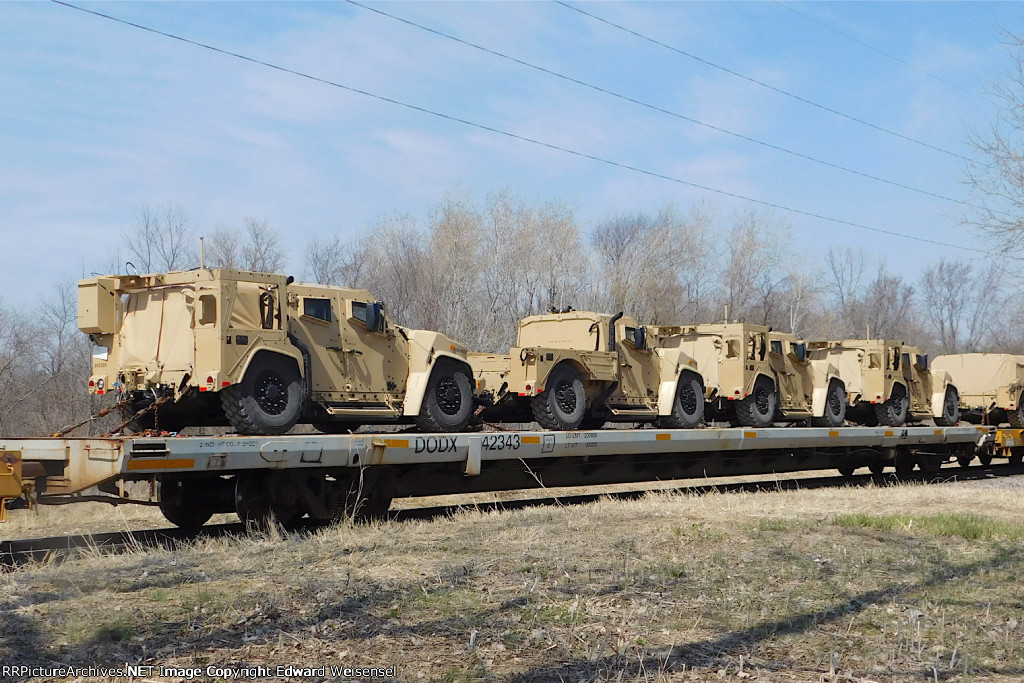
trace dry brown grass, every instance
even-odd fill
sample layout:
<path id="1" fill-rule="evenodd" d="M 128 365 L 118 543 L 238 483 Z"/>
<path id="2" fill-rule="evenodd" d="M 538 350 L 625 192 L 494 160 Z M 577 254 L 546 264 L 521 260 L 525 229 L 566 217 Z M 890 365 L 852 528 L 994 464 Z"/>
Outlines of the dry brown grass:
<path id="1" fill-rule="evenodd" d="M 200 541 L 176 552 L 149 549 L 120 556 L 87 556 L 58 566 L 34 565 L 0 576 L 0 661 L 14 663 L 291 664 L 396 665 L 402 681 L 808 681 L 1017 681 L 1024 678 L 1024 563 L 1024 490 L 960 484 L 693 495 L 655 493 L 639 500 L 494 512 L 463 511 L 449 518 L 329 528 L 305 535 L 281 534 Z M 992 521 L 986 534 L 971 538 L 937 532 L 922 522 L 940 514 Z"/>

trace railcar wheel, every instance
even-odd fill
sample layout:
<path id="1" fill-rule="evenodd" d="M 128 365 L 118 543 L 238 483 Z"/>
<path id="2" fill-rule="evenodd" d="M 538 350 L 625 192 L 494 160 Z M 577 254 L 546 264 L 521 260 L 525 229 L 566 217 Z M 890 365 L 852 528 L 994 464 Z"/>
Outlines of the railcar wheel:
<path id="1" fill-rule="evenodd" d="M 840 464 L 837 468 L 840 473 L 843 477 L 848 478 L 852 477 L 857 468 L 854 464 L 843 463 L 845 464 Z"/>
<path id="2" fill-rule="evenodd" d="M 845 390 L 841 382 L 836 379 L 831 379 L 827 391 L 824 412 L 821 417 L 814 417 L 811 421 L 813 426 L 837 428 L 842 426 L 845 422 L 847 406 L 847 398 Z"/>
<path id="3" fill-rule="evenodd" d="M 222 406 L 231 424 L 239 434 L 266 435 L 283 434 L 293 427 L 299 418 L 303 401 L 302 380 L 294 361 L 279 355 L 268 353 L 260 353 L 252 360 L 241 382 L 220 391 Z"/>
<path id="4" fill-rule="evenodd" d="M 908 450 L 900 448 L 895 457 L 894 466 L 897 476 L 902 479 L 912 477 L 916 462 L 913 454 Z"/>
<path id="5" fill-rule="evenodd" d="M 969 467 L 972 462 L 974 458 L 974 454 L 969 452 L 957 455 L 957 462 L 961 468 L 965 468 Z"/>
<path id="6" fill-rule="evenodd" d="M 868 463 L 868 467 L 870 472 L 875 475 L 879 475 L 883 473 L 885 469 L 886 465 L 885 461 L 878 459 L 877 460 L 873 460 Z"/>
<path id="7" fill-rule="evenodd" d="M 236 484 L 235 495 L 236 512 L 242 522 L 262 530 L 267 529 L 275 518 L 281 525 L 288 526 L 301 516 L 297 500 L 297 493 L 284 476 L 278 476 L 274 473 L 250 472 L 238 475 Z"/>
<path id="8" fill-rule="evenodd" d="M 942 456 L 928 455 L 918 456 L 918 466 L 921 472 L 926 475 L 931 476 L 937 475 L 940 471 L 943 463 Z"/>
<path id="9" fill-rule="evenodd" d="M 934 419 L 936 426 L 953 426 L 959 423 L 960 419 L 960 401 L 958 392 L 956 388 L 952 386 L 947 386 L 943 403 L 943 408 L 942 415 Z"/>
<path id="10" fill-rule="evenodd" d="M 769 427 L 773 422 L 777 406 L 777 397 L 774 382 L 763 376 L 759 376 L 756 380 L 751 394 L 743 399 L 735 402 L 736 418 L 740 425 L 759 428 Z"/>
<path id="11" fill-rule="evenodd" d="M 703 385 L 699 376 L 691 371 L 683 371 L 679 377 L 678 386 L 671 413 L 660 417 L 659 421 L 662 428 L 681 429 L 689 429 L 698 427 L 703 421 L 705 406 Z"/>
<path id="12" fill-rule="evenodd" d="M 993 459 L 993 455 L 988 452 L 984 452 L 986 453 L 979 454 L 978 458 L 981 465 L 988 468 L 991 464 Z"/>
<path id="13" fill-rule="evenodd" d="M 420 413 L 415 419 L 418 428 L 425 432 L 459 432 L 465 430 L 472 415 L 472 393 L 469 373 L 462 365 L 445 359 L 439 359 L 435 364 L 428 382 Z"/>
<path id="14" fill-rule="evenodd" d="M 586 398 L 581 378 L 570 365 L 562 364 L 555 367 L 549 375 L 545 390 L 531 399 L 531 408 L 535 419 L 543 428 L 551 430 L 574 430 L 579 428 L 586 412 Z"/>
<path id="15" fill-rule="evenodd" d="M 1012 447 L 1008 462 L 1012 466 L 1020 466 L 1024 460 L 1024 448 L 1018 447 Z"/>
<path id="16" fill-rule="evenodd" d="M 168 477 L 160 480 L 158 484 L 157 494 L 160 510 L 168 521 L 177 526 L 184 529 L 197 529 L 203 526 L 214 514 L 213 509 L 203 497 L 204 492 L 195 480 Z"/>
<path id="17" fill-rule="evenodd" d="M 878 424 L 886 426 L 900 426 L 906 423 L 909 412 L 909 397 L 905 388 L 901 385 L 894 385 L 893 389 L 888 400 L 875 406 L 875 411 Z"/>

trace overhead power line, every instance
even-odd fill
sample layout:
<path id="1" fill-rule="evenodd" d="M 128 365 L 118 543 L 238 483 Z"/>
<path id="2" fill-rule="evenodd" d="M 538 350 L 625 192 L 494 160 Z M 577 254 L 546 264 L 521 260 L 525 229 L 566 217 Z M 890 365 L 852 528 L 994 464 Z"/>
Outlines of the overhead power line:
<path id="1" fill-rule="evenodd" d="M 959 91 L 985 101 L 984 97 L 940 76 L 879 48 L 848 33 L 834 27 L 792 6 L 777 0 L 771 1 L 780 7 L 798 15 L 824 28 L 883 56 L 906 66 Z"/>
<path id="2" fill-rule="evenodd" d="M 755 144 L 805 160 L 844 172 L 900 188 L 947 201 L 975 208 L 982 208 L 965 201 L 850 168 L 739 133 L 637 99 L 492 49 L 362 3 L 355 0 L 345 0 L 351 4 L 402 23 L 444 38 L 578 85 L 651 110 L 655 111 Z"/>
<path id="3" fill-rule="evenodd" d="M 934 245 L 983 254 L 991 253 L 980 249 L 948 243 L 858 223 L 747 196 L 660 173 L 503 130 L 364 90 L 235 52 L 76 5 L 60 0 L 51 0 L 53 3 L 124 25 L 284 73 L 406 108 L 415 111 L 542 147 L 666 181 L 763 206 L 836 224 Z"/>
<path id="4" fill-rule="evenodd" d="M 561 0 L 554 0 L 557 4 L 639 38 L 706 65 L 803 103 L 884 133 L 965 161 L 975 163 L 975 161 L 963 155 L 911 137 L 811 100 L 723 66 L 703 58 L 591 13 Z"/>

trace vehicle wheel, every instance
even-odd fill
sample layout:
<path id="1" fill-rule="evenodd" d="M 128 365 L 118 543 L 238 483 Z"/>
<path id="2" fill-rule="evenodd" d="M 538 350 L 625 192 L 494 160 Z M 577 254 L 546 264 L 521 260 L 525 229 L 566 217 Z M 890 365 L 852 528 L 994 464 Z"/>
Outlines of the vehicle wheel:
<path id="1" fill-rule="evenodd" d="M 857 468 L 855 465 L 843 463 L 837 467 L 838 470 L 842 476 L 848 478 L 852 477 Z"/>
<path id="2" fill-rule="evenodd" d="M 426 432 L 459 432 L 465 429 L 472 415 L 472 393 L 469 372 L 462 366 L 451 361 L 440 359 L 434 365 L 423 400 L 421 410 L 415 421 L 420 430 Z"/>
<path id="3" fill-rule="evenodd" d="M 827 391 L 823 416 L 811 418 L 812 425 L 818 427 L 841 427 L 845 422 L 847 406 L 847 398 L 845 390 L 841 382 L 836 379 L 831 379 Z"/>
<path id="4" fill-rule="evenodd" d="M 888 400 L 881 404 L 875 405 L 875 412 L 878 424 L 886 426 L 900 426 L 906 423 L 909 411 L 909 397 L 905 388 L 901 385 L 894 385 L 893 389 Z"/>
<path id="5" fill-rule="evenodd" d="M 360 423 L 340 421 L 324 421 L 311 423 L 318 432 L 329 434 L 345 434 L 357 431 L 362 426 Z"/>
<path id="6" fill-rule="evenodd" d="M 700 377 L 691 371 L 683 371 L 679 377 L 678 386 L 671 413 L 659 418 L 660 426 L 664 428 L 677 429 L 685 429 L 696 428 L 703 422 L 705 405 L 704 397 L 704 389 Z"/>
<path id="7" fill-rule="evenodd" d="M 243 523 L 265 531 L 270 525 L 272 519 L 276 519 L 283 526 L 289 525 L 300 516 L 300 511 L 294 495 L 294 487 L 290 487 L 283 477 L 274 476 L 275 473 L 250 472 L 241 474 L 237 477 L 235 492 L 235 505 L 238 516 Z"/>
<path id="8" fill-rule="evenodd" d="M 541 393 L 531 398 L 531 408 L 535 419 L 543 428 L 551 430 L 574 430 L 579 428 L 586 410 L 586 398 L 581 378 L 573 368 L 567 364 L 560 364 L 553 369 L 548 377 L 546 389 Z"/>
<path id="9" fill-rule="evenodd" d="M 974 458 L 974 454 L 968 452 L 957 455 L 957 462 L 961 468 L 965 468 L 969 467 Z"/>
<path id="10" fill-rule="evenodd" d="M 760 428 L 769 427 L 773 422 L 777 405 L 777 398 L 774 383 L 770 380 L 763 376 L 759 376 L 755 382 L 752 394 L 735 403 L 736 418 L 740 425 Z"/>
<path id="11" fill-rule="evenodd" d="M 992 464 L 993 456 L 990 452 L 984 452 L 986 453 L 979 454 L 978 458 L 980 463 L 984 467 L 988 467 Z"/>
<path id="12" fill-rule="evenodd" d="M 1008 464 L 1012 466 L 1020 466 L 1024 460 L 1024 448 L 1019 447 L 1011 448 L 1011 453 L 1008 460 Z"/>
<path id="13" fill-rule="evenodd" d="M 868 467 L 870 472 L 875 475 L 879 475 L 883 473 L 885 469 L 886 465 L 885 461 L 881 460 L 873 460 L 868 463 Z"/>
<path id="14" fill-rule="evenodd" d="M 897 476 L 901 478 L 910 478 L 913 474 L 914 468 L 916 463 L 913 454 L 906 450 L 900 448 L 895 457 L 894 466 Z"/>
<path id="15" fill-rule="evenodd" d="M 1019 401 L 1024 398 L 1024 394 L 1018 398 L 1017 408 L 1013 410 L 1006 410 L 1005 412 L 1007 421 L 1011 427 L 1018 429 L 1024 428 L 1024 406 Z"/>
<path id="16" fill-rule="evenodd" d="M 959 423 L 960 419 L 960 404 L 958 391 L 955 387 L 947 386 L 944 399 L 943 406 L 942 415 L 934 419 L 936 426 L 953 426 Z"/>
<path id="17" fill-rule="evenodd" d="M 351 510 L 355 521 L 368 521 L 386 519 L 396 488 L 396 477 L 394 471 L 387 467 L 369 467 L 363 469 L 360 474 L 362 478 L 361 490 L 359 478 L 355 479 L 350 495 Z"/>
<path id="18" fill-rule="evenodd" d="M 174 478 L 163 478 L 159 481 L 157 494 L 159 503 L 159 507 L 165 518 L 173 524 L 184 529 L 197 529 L 203 526 L 213 515 L 213 511 L 207 501 L 203 500 L 200 488 L 194 485 L 195 481 L 191 480 Z"/>
<path id="19" fill-rule="evenodd" d="M 239 434 L 268 435 L 283 434 L 293 427 L 299 418 L 303 401 L 302 381 L 297 368 L 292 360 L 276 354 L 260 353 L 252 360 L 241 382 L 220 391 L 223 409 L 231 424 Z"/>

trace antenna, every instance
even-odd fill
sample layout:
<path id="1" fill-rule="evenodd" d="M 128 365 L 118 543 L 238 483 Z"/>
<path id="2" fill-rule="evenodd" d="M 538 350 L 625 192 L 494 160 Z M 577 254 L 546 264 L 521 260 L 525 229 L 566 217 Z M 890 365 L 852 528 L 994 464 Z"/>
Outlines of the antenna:
<path id="1" fill-rule="evenodd" d="M 200 244 L 199 255 L 199 270 L 206 270 L 205 259 L 205 246 L 204 237 L 200 236 L 199 239 Z"/>

